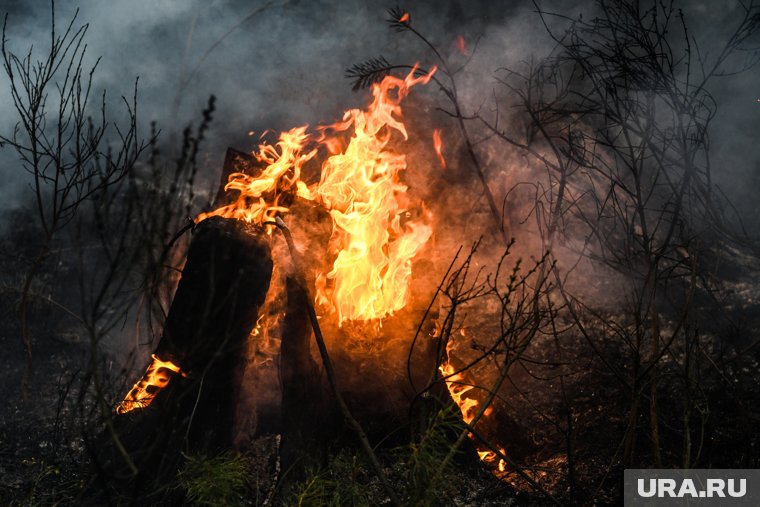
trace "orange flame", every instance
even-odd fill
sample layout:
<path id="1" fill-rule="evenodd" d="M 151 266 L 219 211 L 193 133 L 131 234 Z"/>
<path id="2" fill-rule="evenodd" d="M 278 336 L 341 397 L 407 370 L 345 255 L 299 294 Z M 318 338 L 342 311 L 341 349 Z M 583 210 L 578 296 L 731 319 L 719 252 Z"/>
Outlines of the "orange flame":
<path id="1" fill-rule="evenodd" d="M 365 110 L 355 109 L 347 110 L 340 122 L 319 129 L 322 135 L 315 139 L 307 133 L 306 125 L 281 134 L 275 147 L 262 142 L 255 157 L 266 166 L 259 176 L 254 177 L 241 173 L 231 174 L 225 189 L 238 191 L 238 198 L 234 203 L 197 216 L 196 222 L 216 215 L 261 224 L 289 210 L 278 202 L 285 192 L 295 192 L 298 196 L 321 203 L 329 211 L 333 221 L 333 234 L 330 242 L 335 260 L 331 270 L 317 276 L 317 302 L 337 313 L 339 325 L 348 320 L 373 320 L 383 318 L 401 309 L 407 302 L 412 260 L 433 233 L 426 221 L 407 220 L 403 225 L 400 218 L 407 211 L 406 186 L 400 182 L 399 173 L 406 168 L 406 157 L 386 148 L 394 134 L 408 139 L 401 117 L 401 102 L 415 85 L 428 83 L 436 69 L 425 75 L 416 77 L 416 65 L 404 79 L 388 76 L 372 87 L 373 102 Z M 321 164 L 321 181 L 310 187 L 300 180 L 302 166 L 317 154 L 320 145 L 330 154 Z M 339 135 L 350 136 L 347 146 L 343 147 Z"/>
<path id="2" fill-rule="evenodd" d="M 477 408 L 480 403 L 477 399 L 464 396 L 476 387 L 473 385 L 468 385 L 464 376 L 461 372 L 457 372 L 456 368 L 449 362 L 445 361 L 439 366 L 439 370 L 444 378 L 451 397 L 458 407 L 461 412 L 463 421 L 468 425 L 472 423 L 477 413 Z M 478 454 L 481 461 L 488 464 L 492 464 L 497 462 L 498 455 L 494 452 L 490 450 L 477 450 Z M 500 472 L 506 471 L 506 462 L 502 459 L 498 459 L 497 467 Z M 454 343 L 450 340 L 446 346 L 447 357 L 454 348 Z M 493 409 L 489 405 L 483 414 L 486 418 L 492 413 Z M 464 328 L 460 328 L 460 334 L 466 335 Z M 499 448 L 502 454 L 506 454 L 503 448 Z"/>
<path id="3" fill-rule="evenodd" d="M 259 152 L 254 154 L 256 159 L 267 165 L 259 176 L 254 177 L 241 173 L 232 173 L 224 190 L 235 190 L 240 193 L 235 203 L 221 207 L 209 213 L 202 213 L 195 219 L 196 223 L 212 216 L 221 216 L 260 224 L 266 221 L 273 221 L 277 212 L 287 212 L 288 208 L 277 205 L 282 193 L 300 185 L 306 186 L 299 179 L 302 166 L 316 154 L 316 148 L 302 154 L 302 149 L 309 137 L 306 133 L 307 126 L 302 126 L 280 134 L 279 141 L 275 146 L 264 143 L 259 146 Z M 266 202 L 265 195 L 272 201 Z"/>
<path id="4" fill-rule="evenodd" d="M 402 23 L 406 23 L 408 24 L 410 20 L 410 14 L 407 12 L 406 12 L 399 18 L 399 22 Z"/>
<path id="5" fill-rule="evenodd" d="M 125 414 L 136 409 L 141 409 L 149 406 L 159 391 L 167 385 L 173 375 L 178 373 L 184 377 L 186 376 L 177 365 L 170 361 L 163 361 L 153 354 L 151 363 L 146 372 L 139 382 L 135 384 L 127 394 L 122 402 L 118 404 L 114 411 L 119 414 Z"/>
<path id="6" fill-rule="evenodd" d="M 463 420 L 468 424 L 472 422 L 476 414 L 476 409 L 479 404 L 478 400 L 463 396 L 468 392 L 472 390 L 474 386 L 465 384 L 464 376 L 460 373 L 455 373 L 456 369 L 449 363 L 447 362 L 440 365 L 439 369 L 446 380 L 446 384 L 452 398 L 461 411 Z"/>
<path id="7" fill-rule="evenodd" d="M 441 133 L 439 129 L 435 129 L 433 132 L 433 140 L 434 148 L 439 159 L 442 168 L 446 169 L 446 162 L 442 154 L 442 146 L 443 148 L 441 137 Z"/>
<path id="8" fill-rule="evenodd" d="M 385 149 L 394 130 L 407 140 L 405 125 L 397 118 L 401 113 L 400 103 L 412 86 L 429 81 L 433 74 L 415 78 L 415 68 L 404 80 L 389 76 L 372 88 L 374 100 L 365 112 L 357 109 L 346 112 L 343 122 L 332 127 L 339 132 L 353 127 L 353 134 L 345 151 L 328 158 L 323 165 L 321 180 L 316 191 L 318 198 L 330 211 L 334 224 L 333 240 L 337 240 L 337 255 L 331 271 L 321 277 L 318 289 L 318 301 L 328 301 L 338 314 L 339 323 L 349 320 L 369 320 L 383 318 L 406 305 L 408 284 L 411 273 L 411 260 L 430 237 L 432 230 L 428 224 L 411 221 L 402 226 L 401 215 L 406 210 L 400 200 L 408 188 L 399 181 L 399 173 L 406 168 L 405 156 Z M 329 290 L 326 281 L 333 281 Z"/>
<path id="9" fill-rule="evenodd" d="M 496 467 L 500 473 L 506 472 L 506 464 L 505 460 L 498 458 L 499 455 L 495 452 L 490 450 L 486 451 L 482 451 L 478 450 L 477 452 L 481 461 L 490 465 L 496 464 Z M 501 454 L 505 455 L 505 451 L 503 448 L 499 447 Z"/>

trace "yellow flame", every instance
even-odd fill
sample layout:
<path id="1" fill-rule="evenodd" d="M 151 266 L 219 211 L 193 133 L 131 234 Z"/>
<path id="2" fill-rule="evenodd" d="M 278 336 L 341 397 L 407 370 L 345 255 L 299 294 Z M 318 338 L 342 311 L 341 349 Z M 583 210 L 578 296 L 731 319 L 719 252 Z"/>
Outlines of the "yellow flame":
<path id="1" fill-rule="evenodd" d="M 456 369 L 449 363 L 447 362 L 440 365 L 439 369 L 446 380 L 446 384 L 452 398 L 461 411 L 463 420 L 468 424 L 472 422 L 477 412 L 476 409 L 479 403 L 477 399 L 466 397 L 464 395 L 475 387 L 465 384 L 464 376 L 460 373 L 455 373 Z"/>
<path id="2" fill-rule="evenodd" d="M 433 131 L 433 143 L 435 151 L 439 159 L 440 164 L 443 169 L 447 168 L 446 167 L 446 162 L 443 156 L 442 151 L 443 145 L 441 137 L 441 132 L 438 128 Z"/>
<path id="3" fill-rule="evenodd" d="M 274 146 L 264 143 L 259 146 L 259 151 L 253 155 L 266 166 L 261 174 L 255 177 L 240 173 L 232 173 L 225 187 L 227 191 L 233 190 L 239 193 L 237 200 L 232 204 L 221 207 L 209 213 L 202 213 L 195 219 L 196 223 L 212 216 L 220 216 L 242 220 L 258 224 L 268 221 L 273 221 L 276 212 L 285 212 L 289 209 L 278 204 L 281 195 L 295 186 L 297 190 L 302 166 L 317 154 L 315 149 L 303 153 L 303 148 L 309 138 L 305 125 L 280 134 L 279 140 Z"/>
<path id="4" fill-rule="evenodd" d="M 478 450 L 479 459 L 483 462 L 490 465 L 496 464 L 496 467 L 500 473 L 506 472 L 506 461 L 498 457 L 499 456 L 496 452 L 489 450 L 486 451 Z M 499 446 L 499 451 L 505 456 L 505 450 Z"/>
<path id="5" fill-rule="evenodd" d="M 330 211 L 334 225 L 333 240 L 337 242 L 337 254 L 332 270 L 325 275 L 327 282 L 333 282 L 330 290 L 325 282 L 318 287 L 318 301 L 328 301 L 337 312 L 339 321 L 379 319 L 394 313 L 406 304 L 408 283 L 411 273 L 411 260 L 430 237 L 432 230 L 428 224 L 410 221 L 401 226 L 401 213 L 405 211 L 399 199 L 408 188 L 399 181 L 399 173 L 406 168 L 405 156 L 385 149 L 394 130 L 407 139 L 406 129 L 399 119 L 401 102 L 412 85 L 428 82 L 432 74 L 415 79 L 413 70 L 404 80 L 388 76 L 380 83 L 373 86 L 373 102 L 366 111 L 355 109 L 347 112 L 342 123 L 336 125 L 336 130 L 354 129 L 346 151 L 331 156 L 323 163 L 321 180 L 317 189 L 318 198 Z"/>
<path id="6" fill-rule="evenodd" d="M 432 228 L 425 221 L 401 220 L 402 214 L 408 210 L 405 198 L 407 187 L 400 182 L 399 173 L 406 168 L 406 157 L 386 148 L 393 134 L 408 138 L 401 116 L 401 103 L 413 85 L 428 83 L 436 69 L 425 75 L 415 77 L 416 66 L 404 79 L 388 76 L 372 87 L 373 100 L 366 110 L 356 109 L 347 110 L 341 121 L 319 129 L 322 135 L 317 138 L 309 135 L 305 126 L 282 133 L 276 145 L 261 144 L 255 157 L 266 166 L 260 175 L 254 177 L 241 173 L 231 174 L 225 189 L 238 192 L 237 201 L 197 217 L 196 222 L 216 215 L 261 224 L 289 210 L 280 204 L 280 197 L 287 192 L 294 192 L 302 198 L 319 202 L 328 210 L 333 222 L 333 233 L 330 243 L 335 260 L 330 271 L 317 275 L 316 301 L 337 313 L 339 325 L 348 320 L 375 320 L 391 315 L 407 303 L 412 260 L 432 234 Z M 322 163 L 320 181 L 311 187 L 300 179 L 302 166 L 317 155 L 319 145 L 330 154 Z M 340 135 L 349 137 L 348 144 L 344 147 Z"/>
<path id="7" fill-rule="evenodd" d="M 178 374 L 186 376 L 177 365 L 170 361 L 163 361 L 154 354 L 152 354 L 152 361 L 144 375 L 139 382 L 135 384 L 127 394 L 122 402 L 116 406 L 115 411 L 119 414 L 125 414 L 136 409 L 141 409 L 149 406 L 159 391 L 167 385 L 174 374 Z"/>
<path id="8" fill-rule="evenodd" d="M 479 401 L 476 399 L 464 396 L 469 392 L 474 389 L 474 385 L 468 385 L 464 376 L 461 372 L 457 372 L 456 368 L 447 361 L 445 361 L 439 366 L 439 370 L 443 376 L 452 399 L 456 404 L 461 412 L 463 421 L 469 425 L 475 418 Z M 506 471 L 506 462 L 499 458 L 497 462 L 498 454 L 490 450 L 477 450 L 480 460 L 488 464 L 496 463 L 500 473 Z M 454 348 L 454 342 L 450 340 L 446 345 L 447 358 Z M 490 405 L 483 413 L 486 418 L 492 413 L 493 409 Z M 466 336 L 466 332 L 464 328 L 460 328 L 459 332 L 462 336 Z M 501 453 L 505 454 L 504 448 L 499 448 Z"/>

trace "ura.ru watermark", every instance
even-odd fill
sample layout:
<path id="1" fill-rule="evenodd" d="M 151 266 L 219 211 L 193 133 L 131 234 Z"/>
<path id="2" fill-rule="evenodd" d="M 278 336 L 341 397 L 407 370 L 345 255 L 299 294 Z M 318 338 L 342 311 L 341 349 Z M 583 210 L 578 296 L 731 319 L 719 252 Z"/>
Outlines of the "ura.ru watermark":
<path id="1" fill-rule="evenodd" d="M 624 472 L 624 498 L 626 507 L 649 506 L 655 507 L 675 505 L 704 506 L 760 506 L 760 470 L 699 469 L 685 470 L 655 469 L 629 469 Z"/>

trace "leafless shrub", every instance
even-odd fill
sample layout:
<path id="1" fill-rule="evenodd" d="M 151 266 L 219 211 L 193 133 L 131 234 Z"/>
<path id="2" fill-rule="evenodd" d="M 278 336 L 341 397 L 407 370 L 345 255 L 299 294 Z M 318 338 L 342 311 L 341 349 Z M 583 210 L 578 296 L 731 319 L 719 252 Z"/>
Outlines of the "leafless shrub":
<path id="1" fill-rule="evenodd" d="M 744 52 L 745 58 L 732 68 L 732 61 L 757 31 L 760 12 L 753 3 L 743 5 L 735 28 L 716 56 L 708 61 L 687 28 L 685 14 L 672 3 L 600 1 L 597 18 L 568 20 L 567 30 L 559 35 L 549 29 L 548 19 L 559 15 L 538 10 L 557 46 L 554 54 L 521 72 L 502 68 L 497 77 L 507 93 L 495 103 L 495 114 L 489 116 L 481 112 L 470 117 L 504 141 L 520 150 L 546 168 L 546 178 L 538 187 L 534 212 L 547 251 L 555 250 L 557 237 L 580 257 L 612 269 L 625 281 L 619 292 L 625 303 L 624 314 L 615 316 L 574 294 L 566 273 L 554 267 L 555 282 L 577 329 L 630 393 L 630 408 L 621 459 L 627 466 L 636 463 L 638 424 L 644 404 L 649 422 L 650 456 L 656 466 L 663 466 L 659 408 L 662 359 L 671 355 L 683 377 L 684 396 L 691 398 L 698 387 L 693 364 L 703 353 L 694 293 L 712 294 L 714 290 L 703 258 L 713 242 L 734 238 L 725 216 L 723 202 L 713 183 L 709 131 L 717 105 L 708 90 L 708 83 L 718 77 L 748 69 L 757 62 L 758 52 Z M 679 464 L 688 468 L 694 461 L 691 441 L 693 404 L 683 406 L 682 455 Z M 606 355 L 594 334 L 600 332 L 620 340 L 629 353 L 627 366 Z M 518 133 L 502 125 L 499 112 L 515 107 L 522 113 L 524 130 Z M 592 331 L 591 320 L 602 325 Z"/>
<path id="2" fill-rule="evenodd" d="M 501 230 L 519 236 L 519 231 L 504 226 L 525 218 L 510 216 L 509 199 L 518 199 L 523 188 L 531 188 L 529 212 L 539 236 L 543 262 L 535 271 L 537 286 L 545 289 L 544 297 L 535 301 L 548 324 L 541 332 L 555 343 L 556 356 L 543 365 L 556 370 L 563 401 L 557 419 L 540 414 L 564 435 L 568 465 L 568 480 L 574 488 L 573 423 L 564 379 L 584 366 L 566 363 L 567 353 L 580 338 L 628 395 L 627 428 L 612 464 L 691 467 L 698 462 L 709 406 L 700 378 L 715 364 L 709 356 L 717 338 L 705 332 L 700 306 L 721 307 L 709 261 L 715 245 L 747 240 L 734 227 L 736 213 L 714 183 L 709 136 L 718 105 L 709 91 L 712 81 L 753 68 L 760 56 L 753 43 L 760 25 L 760 8 L 754 3 L 739 3 L 734 29 L 709 57 L 688 28 L 687 17 L 676 2 L 598 0 L 593 16 L 573 19 L 535 7 L 556 47 L 548 57 L 527 63 L 520 69 L 498 69 L 492 107 L 466 112 L 458 98 L 456 72 L 441 53 L 412 24 L 413 17 L 400 9 L 390 11 L 392 29 L 419 37 L 442 72 L 436 81 L 452 108 L 441 108 L 456 121 L 475 169 L 481 168 L 472 137 L 479 134 L 493 144 L 505 143 L 543 171 L 532 181 L 521 181 L 503 197 L 505 205 L 499 209 L 481 170 L 478 175 L 489 198 L 489 208 Z M 350 68 L 347 73 L 357 87 L 366 86 L 396 68 L 410 68 L 380 57 Z M 620 282 L 605 305 L 589 295 L 580 264 L 602 273 L 613 273 Z M 659 399 L 665 394 L 682 399 L 677 430 L 672 427 L 673 410 L 668 410 L 668 434 L 681 440 L 681 446 L 667 445 L 661 437 L 662 415 Z M 637 442 L 642 419 L 648 422 L 648 453 Z M 474 374 L 475 364 L 459 369 Z"/>
<path id="3" fill-rule="evenodd" d="M 119 145 L 104 146 L 108 130 L 104 92 L 96 106 L 91 100 L 92 80 L 98 62 L 88 69 L 85 64 L 87 24 L 76 27 L 76 15 L 60 34 L 56 29 L 54 4 L 51 4 L 51 38 L 49 50 L 39 58 L 31 50 L 20 56 L 9 48 L 7 37 L 7 15 L 4 22 L 2 45 L 3 68 L 10 81 L 10 96 L 19 119 L 12 134 L 0 136 L 0 142 L 14 148 L 24 170 L 29 173 L 36 204 L 36 217 L 41 227 L 43 236 L 20 289 L 19 317 L 21 324 L 21 335 L 27 355 L 27 368 L 32 366 L 32 341 L 29 325 L 29 307 L 34 291 L 34 282 L 46 260 L 53 252 L 58 234 L 76 218 L 83 204 L 93 199 L 126 176 L 145 146 L 137 137 L 136 110 L 136 92 L 132 103 L 124 99 L 129 119 L 125 128 L 112 127 Z"/>

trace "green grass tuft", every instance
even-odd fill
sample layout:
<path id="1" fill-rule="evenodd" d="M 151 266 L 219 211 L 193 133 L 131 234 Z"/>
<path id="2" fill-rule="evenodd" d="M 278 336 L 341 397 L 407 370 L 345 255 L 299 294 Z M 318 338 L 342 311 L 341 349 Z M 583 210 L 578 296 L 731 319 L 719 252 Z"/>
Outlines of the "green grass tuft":
<path id="1" fill-rule="evenodd" d="M 214 457 L 200 456 L 188 456 L 186 461 L 178 475 L 179 486 L 186 491 L 186 500 L 189 504 L 208 507 L 245 505 L 248 495 L 248 478 L 250 474 L 249 464 L 244 457 L 232 452 L 228 452 Z"/>

